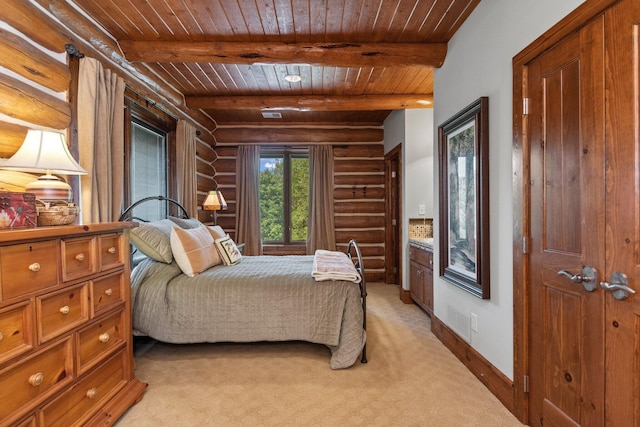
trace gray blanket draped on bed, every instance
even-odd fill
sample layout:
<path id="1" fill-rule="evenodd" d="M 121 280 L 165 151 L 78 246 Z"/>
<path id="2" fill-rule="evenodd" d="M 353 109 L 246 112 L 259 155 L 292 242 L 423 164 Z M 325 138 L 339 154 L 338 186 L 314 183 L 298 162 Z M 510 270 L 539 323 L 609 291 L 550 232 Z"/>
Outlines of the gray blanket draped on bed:
<path id="1" fill-rule="evenodd" d="M 330 348 L 332 355 L 330 365 L 332 369 L 346 368 L 354 364 L 361 352 L 365 341 L 360 290 L 357 283 L 341 281 L 316 282 L 311 276 L 313 256 L 245 256 L 239 264 L 230 266 L 218 265 L 192 278 L 182 275 L 176 263 L 166 264 L 150 260 L 143 261 L 132 272 L 133 327 L 136 332 L 164 342 L 177 343 L 282 341 L 298 340 L 322 344 Z"/>

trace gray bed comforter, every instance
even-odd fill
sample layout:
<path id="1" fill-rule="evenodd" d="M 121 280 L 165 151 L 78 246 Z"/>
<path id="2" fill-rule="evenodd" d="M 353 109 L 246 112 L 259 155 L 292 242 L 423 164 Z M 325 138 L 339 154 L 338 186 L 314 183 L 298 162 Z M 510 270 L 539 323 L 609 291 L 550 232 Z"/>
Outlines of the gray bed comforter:
<path id="1" fill-rule="evenodd" d="M 354 364 L 364 347 L 363 311 L 359 285 L 353 282 L 337 281 L 316 282 L 311 276 L 313 256 L 245 256 L 239 264 L 230 266 L 218 265 L 192 278 L 183 275 L 176 263 L 166 264 L 147 259 L 141 262 L 132 272 L 133 329 L 138 333 L 168 343 L 289 341 L 298 340 L 327 345 L 332 353 L 330 365 L 332 369 L 346 368 Z"/>

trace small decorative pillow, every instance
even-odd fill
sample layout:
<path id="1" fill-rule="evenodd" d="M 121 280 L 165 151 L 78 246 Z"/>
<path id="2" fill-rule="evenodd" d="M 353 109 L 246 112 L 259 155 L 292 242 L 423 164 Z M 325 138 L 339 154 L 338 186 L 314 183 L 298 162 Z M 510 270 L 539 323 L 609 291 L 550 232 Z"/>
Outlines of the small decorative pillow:
<path id="1" fill-rule="evenodd" d="M 145 223 L 143 222 L 137 227 L 130 229 L 130 241 L 138 250 L 148 257 L 160 262 L 171 263 L 173 258 L 170 241 L 171 230 L 177 225 L 166 218 L 162 220 Z"/>
<path id="2" fill-rule="evenodd" d="M 192 229 L 197 228 L 203 225 L 198 219 L 194 218 L 190 218 L 188 219 L 171 216 L 167 218 L 176 224 L 181 228 L 184 229 Z"/>
<path id="3" fill-rule="evenodd" d="M 193 277 L 211 267 L 221 263 L 220 255 L 216 249 L 214 241 L 205 225 L 194 229 L 187 229 L 175 228 L 172 230 L 170 240 L 175 260 L 182 271 L 186 276 Z"/>
<path id="4" fill-rule="evenodd" d="M 225 237 L 217 239 L 215 241 L 216 246 L 220 254 L 222 261 L 225 265 L 232 265 L 237 263 L 241 261 L 242 256 L 235 243 L 229 236 L 225 236 Z"/>

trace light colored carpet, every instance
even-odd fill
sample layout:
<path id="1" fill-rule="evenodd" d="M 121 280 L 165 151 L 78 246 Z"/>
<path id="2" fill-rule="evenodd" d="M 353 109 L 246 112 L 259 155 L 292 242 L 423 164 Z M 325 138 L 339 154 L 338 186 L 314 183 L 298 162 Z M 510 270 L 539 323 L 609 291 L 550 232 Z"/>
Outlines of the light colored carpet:
<path id="1" fill-rule="evenodd" d="M 324 346 L 298 342 L 289 343 L 168 345 L 159 343 L 136 349 L 136 376 L 150 384 L 142 401 L 130 409 L 118 422 L 117 427 L 170 426 L 459 426 L 522 426 L 517 420 L 457 359 L 430 331 L 430 321 L 427 315 L 416 306 L 403 304 L 399 299 L 397 286 L 370 282 L 368 286 L 368 364 L 357 363 L 349 369 L 333 371 L 329 367 L 330 351 Z"/>

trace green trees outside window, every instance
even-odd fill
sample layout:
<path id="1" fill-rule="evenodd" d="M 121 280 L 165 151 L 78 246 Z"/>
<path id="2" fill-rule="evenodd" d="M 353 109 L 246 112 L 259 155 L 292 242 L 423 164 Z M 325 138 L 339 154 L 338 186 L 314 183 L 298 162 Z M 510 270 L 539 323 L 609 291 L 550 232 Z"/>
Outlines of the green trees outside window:
<path id="1" fill-rule="evenodd" d="M 309 197 L 309 172 L 308 149 L 285 148 L 283 149 L 265 149 L 261 151 L 260 172 L 260 199 L 261 233 L 263 242 L 270 243 L 281 243 L 286 244 L 306 241 L 307 235 L 308 207 Z"/>

